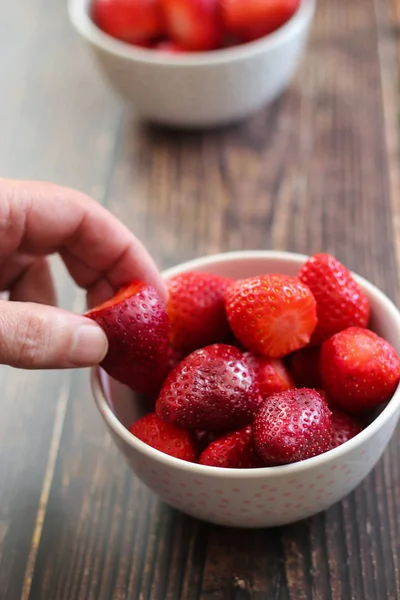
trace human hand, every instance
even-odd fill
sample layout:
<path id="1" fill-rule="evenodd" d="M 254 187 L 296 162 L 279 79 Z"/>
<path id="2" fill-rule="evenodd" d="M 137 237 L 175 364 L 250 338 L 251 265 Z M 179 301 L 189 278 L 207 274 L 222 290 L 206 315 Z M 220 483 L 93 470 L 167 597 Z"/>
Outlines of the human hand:
<path id="1" fill-rule="evenodd" d="M 56 307 L 56 296 L 47 256 L 58 251 L 75 283 L 87 290 L 87 303 L 90 308 L 109 298 L 117 288 L 136 278 L 145 280 L 154 286 L 164 298 L 166 293 L 163 281 L 154 263 L 142 245 L 125 226 L 92 199 L 78 192 L 47 183 L 11 181 L 0 179 L 0 291 L 9 291 L 9 301 L 0 300 L 0 363 L 22 368 L 64 368 L 90 366 L 99 363 L 107 351 L 107 339 L 101 328 L 91 320 Z"/>

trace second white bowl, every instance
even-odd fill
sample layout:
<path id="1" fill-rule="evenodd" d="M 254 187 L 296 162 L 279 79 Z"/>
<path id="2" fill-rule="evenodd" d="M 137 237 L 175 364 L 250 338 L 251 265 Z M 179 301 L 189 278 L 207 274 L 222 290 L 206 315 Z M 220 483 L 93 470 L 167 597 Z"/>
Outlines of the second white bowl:
<path id="1" fill-rule="evenodd" d="M 285 25 L 275 32 L 257 41 L 231 48 L 204 53 L 171 55 L 128 45 L 106 35 L 92 21 L 90 15 L 90 0 L 69 0 L 69 12 L 72 23 L 89 46 L 104 76 L 121 97 L 131 104 L 141 116 L 153 122 L 178 127 L 208 127 L 227 124 L 241 120 L 278 97 L 289 84 L 301 59 L 315 10 L 315 0 L 302 0 L 299 10 Z"/>

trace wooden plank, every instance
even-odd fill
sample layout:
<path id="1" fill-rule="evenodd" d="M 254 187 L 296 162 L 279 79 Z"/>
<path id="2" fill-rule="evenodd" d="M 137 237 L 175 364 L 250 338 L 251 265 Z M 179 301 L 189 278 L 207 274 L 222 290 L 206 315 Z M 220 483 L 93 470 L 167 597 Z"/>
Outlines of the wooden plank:
<path id="1" fill-rule="evenodd" d="M 382 2 L 375 1 L 375 5 L 377 17 L 379 24 L 379 52 L 380 56 L 385 133 L 388 163 L 393 227 L 398 271 L 400 267 L 400 136 L 399 121 L 400 99 L 400 41 L 399 37 L 400 11 L 400 0 L 389 0 Z M 400 465 L 400 441 L 398 433 L 391 444 L 388 452 L 384 455 L 383 468 L 377 473 L 378 483 L 378 489 L 384 489 L 385 493 L 377 498 L 379 509 L 383 512 L 388 531 L 388 541 L 391 549 L 385 565 L 388 581 L 391 581 L 390 597 L 400 597 L 400 547 L 399 520 L 395 517 L 398 513 L 398 501 L 400 490 L 400 484 L 398 476 Z"/>

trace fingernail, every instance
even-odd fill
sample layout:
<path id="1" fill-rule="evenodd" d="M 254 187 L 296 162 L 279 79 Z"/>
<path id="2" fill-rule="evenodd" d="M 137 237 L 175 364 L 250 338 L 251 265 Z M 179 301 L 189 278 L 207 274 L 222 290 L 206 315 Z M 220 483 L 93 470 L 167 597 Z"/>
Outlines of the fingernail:
<path id="1" fill-rule="evenodd" d="M 90 366 L 100 363 L 106 355 L 108 348 L 108 342 L 105 334 L 101 328 L 94 323 L 92 324 L 82 324 L 75 332 L 69 359 L 72 364 L 78 366 Z"/>

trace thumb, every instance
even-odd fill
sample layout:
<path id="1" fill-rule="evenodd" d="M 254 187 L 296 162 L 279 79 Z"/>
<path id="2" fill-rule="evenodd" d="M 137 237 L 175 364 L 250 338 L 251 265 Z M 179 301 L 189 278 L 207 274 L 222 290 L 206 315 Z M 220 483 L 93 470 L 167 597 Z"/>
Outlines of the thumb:
<path id="1" fill-rule="evenodd" d="M 26 302 L 22 303 L 0 300 L 0 364 L 29 369 L 40 369 L 84 367 L 98 364 L 105 356 L 108 346 L 107 339 L 101 328 L 89 319 L 57 308 Z"/>

